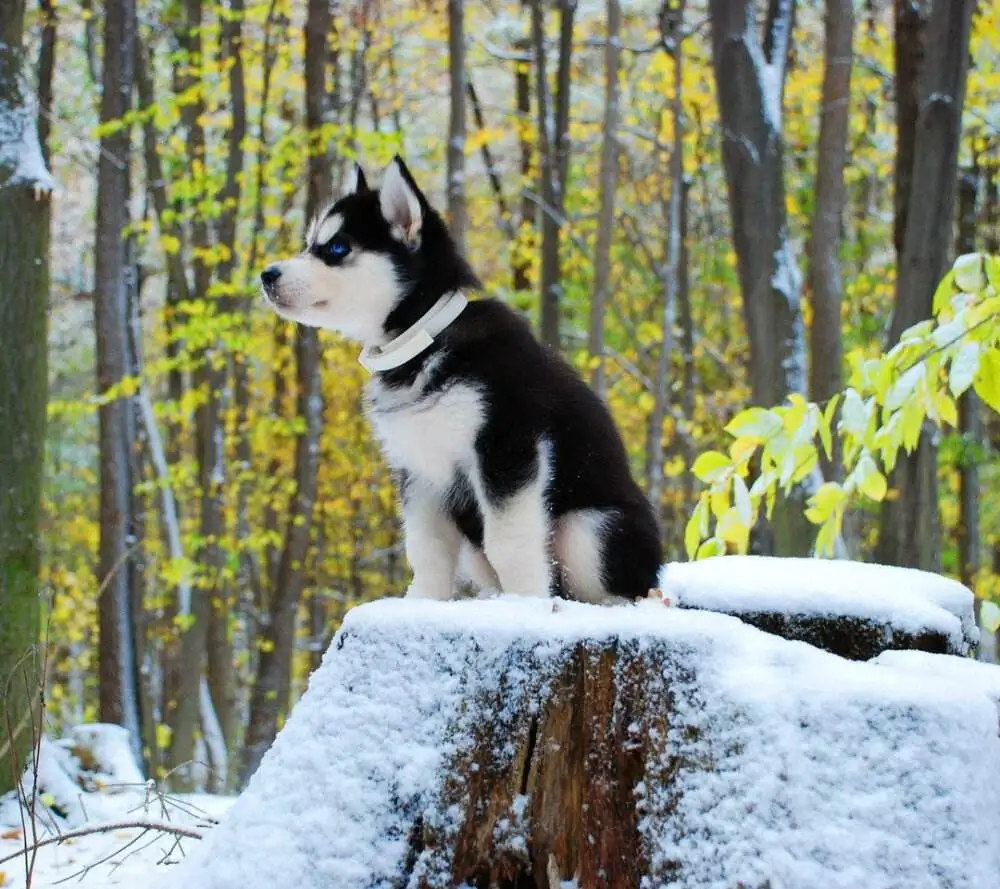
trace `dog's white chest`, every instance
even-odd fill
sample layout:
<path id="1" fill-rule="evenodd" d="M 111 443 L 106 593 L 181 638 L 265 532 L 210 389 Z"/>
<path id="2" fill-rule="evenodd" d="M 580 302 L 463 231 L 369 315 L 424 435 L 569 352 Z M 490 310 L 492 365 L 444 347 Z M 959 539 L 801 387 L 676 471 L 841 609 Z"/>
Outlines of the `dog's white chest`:
<path id="1" fill-rule="evenodd" d="M 437 486 L 446 487 L 452 482 L 457 467 L 471 465 L 475 458 L 475 442 L 484 420 L 485 411 L 481 394 L 473 387 L 459 384 L 412 404 L 406 402 L 403 396 L 375 388 L 371 391 L 370 414 L 376 433 L 382 444 L 387 459 L 392 466 L 417 475 Z"/>

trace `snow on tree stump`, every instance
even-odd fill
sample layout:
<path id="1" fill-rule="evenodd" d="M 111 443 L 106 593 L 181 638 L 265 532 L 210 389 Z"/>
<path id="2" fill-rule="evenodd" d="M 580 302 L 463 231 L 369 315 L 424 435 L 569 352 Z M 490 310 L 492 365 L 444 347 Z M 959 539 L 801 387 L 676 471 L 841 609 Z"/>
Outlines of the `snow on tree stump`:
<path id="1" fill-rule="evenodd" d="M 868 660 L 887 650 L 916 650 L 942 654 L 966 655 L 974 650 L 978 640 L 971 592 L 957 581 L 918 570 L 845 561 L 732 556 L 663 566 L 660 582 L 664 595 L 678 606 L 728 613 L 762 630 L 792 640 L 802 641 L 852 660 Z"/>
<path id="2" fill-rule="evenodd" d="M 858 663 L 759 631 L 730 616 L 648 603 L 612 608 L 552 601 L 505 598 L 444 603 L 387 599 L 353 609 L 299 704 L 231 814 L 172 875 L 171 885 L 191 889 L 293 886 L 297 889 L 429 889 L 433 887 L 534 887 L 538 889 L 650 889 L 654 887 L 826 889 L 994 889 L 1000 865 L 1000 811 L 983 785 L 1000 775 L 1000 669 L 950 655 L 891 651 L 873 662 Z"/>

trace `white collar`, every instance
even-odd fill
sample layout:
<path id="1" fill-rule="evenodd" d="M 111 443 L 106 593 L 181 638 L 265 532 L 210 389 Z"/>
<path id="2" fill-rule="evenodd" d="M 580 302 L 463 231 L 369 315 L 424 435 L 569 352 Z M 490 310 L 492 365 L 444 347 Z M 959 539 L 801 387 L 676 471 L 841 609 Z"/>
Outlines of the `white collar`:
<path id="1" fill-rule="evenodd" d="M 441 297 L 430 310 L 413 325 L 401 334 L 382 346 L 374 345 L 366 346 L 359 355 L 359 361 L 371 374 L 399 367 L 422 353 L 432 345 L 435 337 L 445 330 L 460 315 L 469 302 L 461 291 L 454 291 Z"/>

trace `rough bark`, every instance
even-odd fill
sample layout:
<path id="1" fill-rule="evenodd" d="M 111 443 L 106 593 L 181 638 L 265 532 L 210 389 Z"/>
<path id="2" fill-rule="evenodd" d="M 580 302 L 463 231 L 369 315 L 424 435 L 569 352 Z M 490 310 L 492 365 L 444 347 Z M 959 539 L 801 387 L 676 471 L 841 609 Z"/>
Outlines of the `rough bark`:
<path id="1" fill-rule="evenodd" d="M 769 9 L 766 45 L 772 52 L 768 56 L 757 35 L 754 3 L 749 0 L 711 0 L 713 63 L 719 97 L 723 157 L 744 315 L 750 346 L 750 379 L 752 403 L 765 406 L 779 405 L 792 393 L 806 393 L 804 332 L 801 308 L 801 278 L 788 237 L 785 200 L 781 99 L 794 6 L 793 0 L 778 0 Z M 756 534 L 755 550 L 786 555 L 806 555 L 812 546 L 813 530 L 802 514 L 806 492 L 801 486 L 775 511 L 771 534 Z"/>
<path id="2" fill-rule="evenodd" d="M 896 0 L 897 110 L 897 143 L 895 239 L 898 264 L 895 305 L 887 344 L 892 347 L 905 329 L 931 316 L 932 296 L 946 269 L 954 213 L 958 155 L 974 0 L 931 0 L 920 5 Z M 940 525 L 937 500 L 936 447 L 930 433 L 925 433 L 913 455 L 903 455 L 889 482 L 894 494 L 883 503 L 878 558 L 883 563 L 937 570 L 940 564 Z"/>
<path id="3" fill-rule="evenodd" d="M 289 505 L 283 548 L 269 599 L 269 619 L 262 630 L 264 640 L 257 666 L 257 674 L 251 698 L 242 779 L 244 783 L 252 776 L 277 733 L 290 704 L 290 687 L 295 638 L 296 614 L 300 600 L 316 495 L 319 447 L 323 415 L 323 405 L 320 372 L 322 352 L 316 328 L 299 327 L 296 332 L 295 351 L 297 374 L 297 413 L 306 426 L 296 441 L 294 478 L 295 490 Z M 330 50 L 331 13 L 327 0 L 310 0 L 305 28 L 306 54 L 306 125 L 310 132 L 317 132 L 323 123 L 327 105 L 327 62 Z M 332 160 L 327 150 L 310 153 L 306 216 L 310 219 L 333 194 Z"/>
<path id="4" fill-rule="evenodd" d="M 809 287 L 812 305 L 811 346 L 809 386 L 811 399 L 823 403 L 841 390 L 842 360 L 841 308 L 843 296 L 840 262 L 842 219 L 846 198 L 844 178 L 849 130 L 850 86 L 853 57 L 853 0 L 827 0 L 825 27 L 825 54 L 820 131 L 817 158 L 816 192 L 810 248 Z"/>
<path id="5" fill-rule="evenodd" d="M 605 49 L 605 101 L 602 142 L 598 226 L 595 256 L 594 286 L 590 306 L 589 349 L 592 365 L 591 385 L 600 397 L 605 397 L 604 338 L 604 320 L 611 279 L 611 249 L 613 238 L 615 200 L 617 188 L 619 147 L 617 134 L 620 94 L 618 81 L 621 55 L 621 8 L 619 0 L 607 0 L 607 37 Z"/>
<path id="6" fill-rule="evenodd" d="M 560 344 L 559 326 L 561 289 L 560 276 L 560 245 L 568 164 L 570 97 L 573 29 L 577 4 L 575 0 L 560 0 L 560 27 L 558 64 L 555 94 L 550 97 L 546 70 L 545 19 L 542 0 L 532 0 L 532 33 L 536 67 L 536 82 L 540 189 L 541 193 L 542 248 L 540 292 L 540 326 L 542 342 L 557 350 Z"/>
<path id="7" fill-rule="evenodd" d="M 449 137 L 447 149 L 447 203 L 449 228 L 459 250 L 464 252 L 469 220 L 467 210 L 465 188 L 466 99 L 466 83 L 464 21 L 464 0 L 448 0 L 448 26 L 450 100 Z"/>
<path id="8" fill-rule="evenodd" d="M 982 434 L 979 399 L 971 388 L 959 400 L 959 428 L 962 438 L 959 468 L 959 518 L 957 532 L 959 575 L 964 585 L 974 589 L 976 577 L 981 565 L 981 547 L 979 513 L 979 452 L 982 446 Z M 958 255 L 974 252 L 976 248 L 977 197 L 979 188 L 979 171 L 974 166 L 959 177 L 958 192 L 958 226 L 956 249 Z"/>
<path id="9" fill-rule="evenodd" d="M 137 762 L 142 762 L 138 688 L 135 682 L 136 675 L 133 614 L 129 586 L 132 513 L 132 481 L 130 468 L 134 429 L 131 400 L 118 396 L 99 407 L 100 477 L 100 541 L 97 577 L 102 591 L 99 601 L 99 708 L 101 721 L 121 724 L 129 730 Z M 97 392 L 103 394 L 134 372 L 129 353 L 127 301 L 131 274 L 125 230 L 129 224 L 130 175 L 130 131 L 126 126 L 102 136 L 98 170 L 95 272 L 95 323 L 97 346 Z M 102 124 L 122 119 L 131 106 L 133 85 L 136 14 L 134 0 L 109 0 L 105 12 L 101 113 Z"/>
<path id="10" fill-rule="evenodd" d="M 8 284 L 0 300 L 0 448 L 0 700 L 0 749 L 10 744 L 8 755 L 0 760 L 0 796 L 12 788 L 21 775 L 33 736 L 40 731 L 41 708 L 39 684 L 41 661 L 38 651 L 40 610 L 38 575 L 40 561 L 39 529 L 47 392 L 46 308 L 49 285 L 50 182 L 19 175 L 12 161 L 35 136 L 36 122 L 28 113 L 28 97 L 23 94 L 25 0 L 15 0 L 0 5 L 0 264 Z"/>

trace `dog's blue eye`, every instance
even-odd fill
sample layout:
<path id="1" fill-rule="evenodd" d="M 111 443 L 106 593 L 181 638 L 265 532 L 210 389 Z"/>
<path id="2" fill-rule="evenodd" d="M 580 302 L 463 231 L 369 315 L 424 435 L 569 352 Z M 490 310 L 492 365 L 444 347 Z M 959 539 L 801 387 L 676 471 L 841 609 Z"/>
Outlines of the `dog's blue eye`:
<path id="1" fill-rule="evenodd" d="M 325 258 L 336 260 L 340 260 L 347 256 L 351 249 L 349 244 L 346 239 L 336 234 L 323 248 L 323 254 Z"/>

